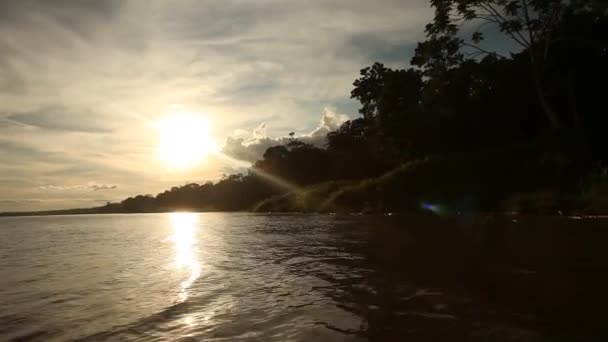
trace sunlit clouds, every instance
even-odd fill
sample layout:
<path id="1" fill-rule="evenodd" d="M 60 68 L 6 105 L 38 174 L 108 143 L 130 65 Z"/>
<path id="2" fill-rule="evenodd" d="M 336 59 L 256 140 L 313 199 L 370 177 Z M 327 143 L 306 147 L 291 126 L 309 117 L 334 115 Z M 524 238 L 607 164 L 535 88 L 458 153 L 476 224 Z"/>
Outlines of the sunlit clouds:
<path id="1" fill-rule="evenodd" d="M 287 135 L 276 137 L 270 137 L 267 132 L 269 124 L 264 122 L 250 132 L 239 132 L 227 138 L 223 148 L 224 153 L 242 161 L 254 162 L 262 157 L 267 148 L 274 146 L 286 144 L 290 141 L 291 137 Z M 303 132 L 294 136 L 303 142 L 311 144 L 320 147 L 325 147 L 327 133 L 338 128 L 342 123 L 351 118 L 345 114 L 337 113 L 330 108 L 325 107 L 324 113 L 316 127 L 308 132 Z"/>

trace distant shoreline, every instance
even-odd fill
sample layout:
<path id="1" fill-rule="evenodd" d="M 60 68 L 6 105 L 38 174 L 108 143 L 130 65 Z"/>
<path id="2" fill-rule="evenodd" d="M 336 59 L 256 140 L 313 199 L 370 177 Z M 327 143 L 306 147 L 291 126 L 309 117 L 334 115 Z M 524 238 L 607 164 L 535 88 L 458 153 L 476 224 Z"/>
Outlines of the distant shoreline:
<path id="1" fill-rule="evenodd" d="M 137 214 L 164 214 L 178 212 L 205 213 L 245 213 L 268 214 L 312 214 L 362 216 L 393 216 L 423 214 L 428 214 L 439 217 L 457 217 L 469 215 L 483 216 L 504 217 L 536 216 L 551 217 L 561 217 L 571 219 L 608 219 L 608 214 L 561 214 L 514 212 L 502 211 L 485 211 L 469 212 L 462 214 L 446 214 L 440 215 L 427 211 L 388 212 L 390 213 L 378 212 L 317 212 L 295 211 L 270 211 L 266 212 L 258 211 L 231 211 L 209 210 L 190 210 L 186 209 L 180 210 L 171 210 L 140 212 L 104 212 L 98 211 L 104 207 L 88 208 L 23 212 L 1 212 L 0 217 L 31 217 L 54 216 L 100 215 L 114 215 L 118 214 L 122 215 Z"/>

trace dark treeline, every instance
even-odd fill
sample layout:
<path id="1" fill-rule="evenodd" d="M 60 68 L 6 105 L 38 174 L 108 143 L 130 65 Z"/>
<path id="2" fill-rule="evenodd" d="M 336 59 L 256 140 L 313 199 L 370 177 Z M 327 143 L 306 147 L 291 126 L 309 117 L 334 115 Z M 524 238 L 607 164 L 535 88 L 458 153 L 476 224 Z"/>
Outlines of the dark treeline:
<path id="1" fill-rule="evenodd" d="M 138 196 L 100 208 L 100 212 L 147 212 L 184 209 L 205 210 L 410 210 L 428 202 L 444 204 L 462 210 L 541 210 L 574 209 L 605 210 L 608 178 L 604 164 L 607 160 L 605 82 L 608 78 L 608 14 L 603 1 L 505 0 L 501 1 L 433 0 L 435 19 L 426 27 L 427 39 L 417 45 L 410 69 L 392 69 L 379 63 L 363 69 L 353 85 L 351 97 L 361 102 L 359 118 L 346 122 L 338 129 L 328 134 L 326 148 L 318 148 L 293 138 L 288 144 L 269 148 L 247 173 L 226 176 L 216 183 L 190 184 L 173 188 L 157 195 Z M 496 28 L 495 37 L 515 42 L 519 50 L 503 57 L 490 48 L 497 40 L 484 44 L 484 33 L 475 28 Z M 271 181 L 272 177 L 294 185 L 290 187 Z"/>

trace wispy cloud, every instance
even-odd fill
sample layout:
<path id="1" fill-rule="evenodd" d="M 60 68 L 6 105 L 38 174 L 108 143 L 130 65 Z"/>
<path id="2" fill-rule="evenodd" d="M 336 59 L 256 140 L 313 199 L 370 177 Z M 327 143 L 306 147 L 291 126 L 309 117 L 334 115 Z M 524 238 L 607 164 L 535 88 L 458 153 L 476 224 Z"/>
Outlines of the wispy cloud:
<path id="1" fill-rule="evenodd" d="M 19 126 L 22 128 L 33 128 L 52 131 L 69 132 L 108 133 L 112 131 L 112 127 L 102 116 L 98 116 L 90 112 L 81 112 L 75 113 L 65 108 L 58 107 L 54 108 L 46 108 L 36 112 L 21 112 L 8 114 L 0 118 L 0 125 L 6 125 Z M 89 116 L 86 121 L 81 118 Z"/>
<path id="2" fill-rule="evenodd" d="M 89 182 L 88 184 L 78 185 L 43 185 L 39 187 L 40 190 L 51 191 L 59 191 L 82 190 L 88 190 L 93 191 L 106 190 L 110 190 L 117 189 L 119 185 L 111 184 L 101 184 L 93 182 Z"/>

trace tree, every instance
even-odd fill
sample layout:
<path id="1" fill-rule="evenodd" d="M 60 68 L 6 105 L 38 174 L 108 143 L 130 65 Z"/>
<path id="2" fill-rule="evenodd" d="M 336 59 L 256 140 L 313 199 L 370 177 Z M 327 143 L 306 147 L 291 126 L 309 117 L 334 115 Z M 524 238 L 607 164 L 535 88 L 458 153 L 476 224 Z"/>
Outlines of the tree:
<path id="1" fill-rule="evenodd" d="M 306 185 L 324 181 L 328 179 L 328 175 L 329 161 L 327 157 L 327 151 L 305 143 L 297 139 L 292 139 L 285 145 L 280 145 L 268 148 L 264 154 L 262 160 L 257 161 L 254 165 L 253 170 L 263 171 L 263 173 L 277 177 L 283 181 L 298 185 Z"/>
<path id="2" fill-rule="evenodd" d="M 328 158 L 331 165 L 330 175 L 334 180 L 345 179 L 359 179 L 378 176 L 387 170 L 391 168 L 388 164 L 377 151 L 377 146 L 372 142 L 376 139 L 370 139 L 369 134 L 369 121 L 363 118 L 357 118 L 357 119 L 346 121 L 336 130 L 328 133 L 327 138 L 328 142 L 327 147 Z"/>
<path id="3" fill-rule="evenodd" d="M 412 64 L 425 67 L 428 73 L 440 73 L 461 62 L 465 56 L 474 58 L 482 54 L 496 54 L 496 52 L 482 48 L 479 44 L 484 39 L 482 28 L 488 24 L 496 25 L 500 31 L 519 45 L 527 52 L 536 93 L 540 104 L 552 128 L 559 128 L 562 124 L 561 119 L 556 113 L 546 95 L 543 80 L 543 72 L 553 44 L 567 38 L 556 35 L 564 17 L 571 13 L 590 11 L 605 12 L 606 4 L 598 0 L 574 0 L 570 1 L 552 0 L 430 0 L 435 10 L 434 21 L 426 26 L 427 41 L 418 44 Z M 478 24 L 469 40 L 461 39 L 459 34 L 467 24 Z"/>
<path id="4" fill-rule="evenodd" d="M 367 126 L 367 138 L 375 140 L 375 144 L 378 149 L 378 153 L 389 159 L 398 159 L 416 154 L 415 137 L 420 133 L 416 131 L 418 116 L 418 111 L 423 83 L 421 72 L 412 68 L 405 70 L 399 69 L 395 70 L 387 67 L 380 63 L 376 63 L 372 66 L 362 69 L 359 78 L 353 83 L 354 87 L 351 93 L 351 98 L 358 99 L 362 106 L 359 111 L 363 117 Z"/>

